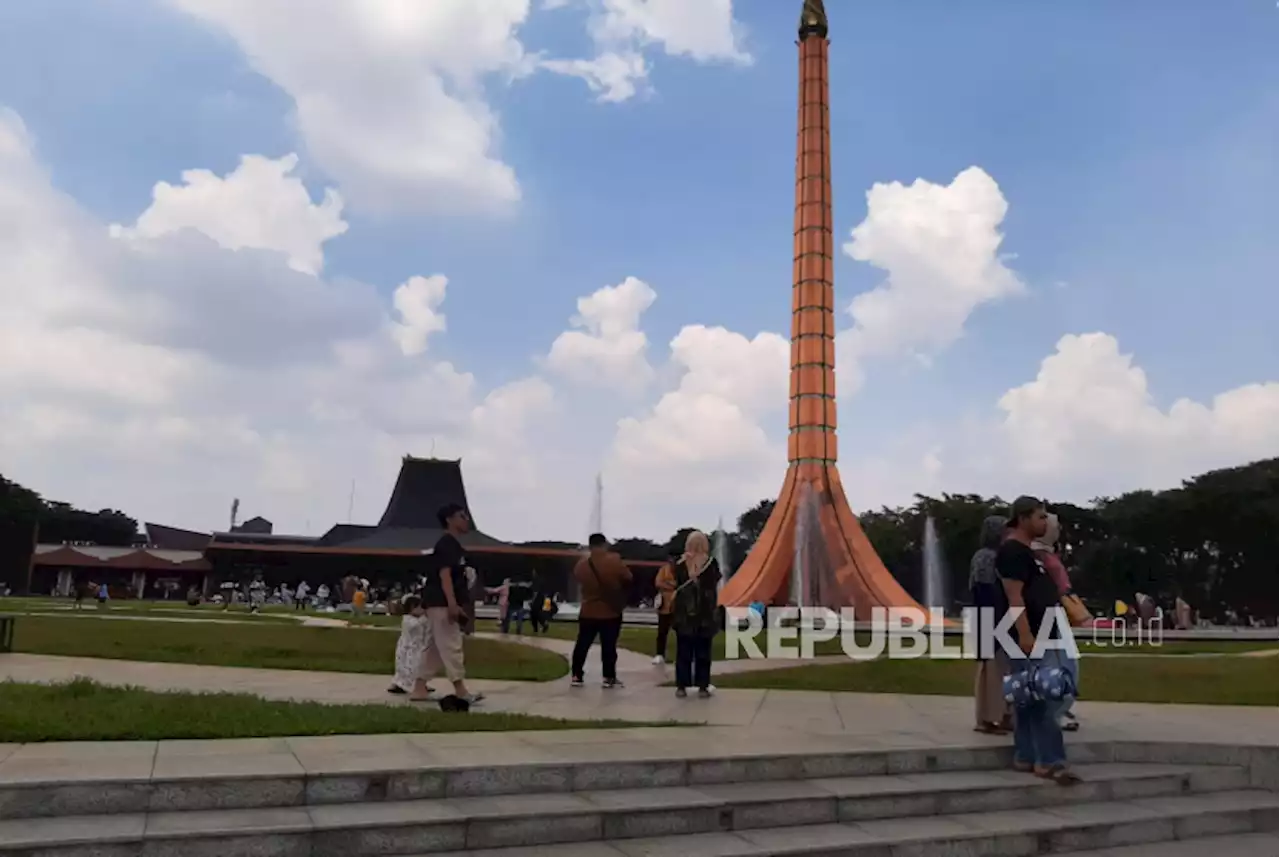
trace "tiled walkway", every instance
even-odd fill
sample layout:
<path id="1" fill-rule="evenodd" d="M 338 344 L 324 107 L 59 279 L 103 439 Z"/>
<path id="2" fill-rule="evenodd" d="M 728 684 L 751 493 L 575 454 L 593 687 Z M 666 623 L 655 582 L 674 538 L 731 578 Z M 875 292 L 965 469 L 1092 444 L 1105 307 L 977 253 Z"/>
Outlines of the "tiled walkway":
<path id="1" fill-rule="evenodd" d="M 670 688 L 656 686 L 667 678 L 664 669 L 639 662 L 636 655 L 619 663 L 627 687 L 606 691 L 593 682 L 584 688 L 572 689 L 566 679 L 548 683 L 475 681 L 473 687 L 486 693 L 485 711 L 514 711 L 559 718 L 661 722 L 672 721 L 766 731 L 771 735 L 844 735 L 876 740 L 933 743 L 968 743 L 983 738 L 972 731 L 972 701 L 966 697 L 722 689 L 710 700 L 676 699 Z M 412 704 L 386 693 L 389 677 L 357 674 L 247 669 L 13 654 L 0 656 L 0 680 L 51 682 L 86 676 L 105 684 L 137 686 L 153 690 L 218 691 L 248 693 L 267 698 L 339 703 Z M 1275 745 L 1277 741 L 1277 708 L 1082 702 L 1076 706 L 1083 725 L 1079 739 L 1186 740 Z"/>

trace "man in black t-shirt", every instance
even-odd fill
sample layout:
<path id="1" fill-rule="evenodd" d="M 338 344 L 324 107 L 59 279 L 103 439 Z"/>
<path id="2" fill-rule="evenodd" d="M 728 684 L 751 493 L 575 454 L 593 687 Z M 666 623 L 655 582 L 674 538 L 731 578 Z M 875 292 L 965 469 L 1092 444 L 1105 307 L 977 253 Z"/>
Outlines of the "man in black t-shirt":
<path id="1" fill-rule="evenodd" d="M 456 698 L 469 704 L 477 702 L 483 697 L 470 694 L 466 686 L 463 644 L 463 631 L 472 618 L 469 611 L 471 603 L 467 578 L 467 559 L 459 538 L 471 529 L 470 518 L 465 508 L 457 504 L 449 504 L 439 510 L 437 517 L 444 532 L 437 541 L 427 563 L 421 595 L 429 625 L 429 637 L 424 656 L 424 677 L 414 689 L 412 699 L 425 699 L 427 695 L 426 680 L 443 670 L 453 686 Z M 442 706 L 450 699 L 446 697 L 442 702 Z"/>
<path id="2" fill-rule="evenodd" d="M 1025 657 L 1010 664 L 1014 674 L 1030 675 L 1031 667 L 1050 669 L 1060 664 L 1057 650 L 1047 650 L 1034 660 L 1031 656 L 1042 621 L 1053 621 L 1058 601 L 1058 589 L 1030 548 L 1032 541 L 1043 536 L 1049 523 L 1044 503 L 1032 497 L 1022 496 L 1014 502 L 1010 515 L 1008 536 L 997 552 L 996 566 L 1011 608 L 1025 607 L 1015 622 L 1019 645 Z M 1061 702 L 1037 700 L 1016 710 L 1015 718 L 1014 749 L 1014 768 L 1031 772 L 1065 786 L 1080 781 L 1067 767 L 1063 739 L 1057 716 Z"/>

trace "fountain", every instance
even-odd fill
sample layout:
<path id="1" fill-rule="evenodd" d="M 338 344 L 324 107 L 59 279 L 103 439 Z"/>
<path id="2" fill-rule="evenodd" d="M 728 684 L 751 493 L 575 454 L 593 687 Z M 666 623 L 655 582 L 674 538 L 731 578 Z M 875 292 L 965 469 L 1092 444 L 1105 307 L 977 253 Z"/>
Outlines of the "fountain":
<path id="1" fill-rule="evenodd" d="M 807 481 L 798 488 L 797 508 L 795 522 L 793 571 L 791 578 L 791 599 L 797 607 L 837 607 L 841 605 L 826 604 L 830 593 L 831 567 L 820 523 L 821 500 L 817 492 Z"/>
<path id="2" fill-rule="evenodd" d="M 718 524 L 712 538 L 712 554 L 721 572 L 721 578 L 717 586 L 722 587 L 732 574 L 731 554 L 728 536 L 723 527 L 722 519 Z"/>
<path id="3" fill-rule="evenodd" d="M 945 609 L 948 605 L 946 588 L 946 570 L 941 544 L 937 536 L 936 525 L 932 515 L 927 515 L 925 519 L 922 554 L 924 586 L 923 600 L 925 608 L 938 607 Z"/>

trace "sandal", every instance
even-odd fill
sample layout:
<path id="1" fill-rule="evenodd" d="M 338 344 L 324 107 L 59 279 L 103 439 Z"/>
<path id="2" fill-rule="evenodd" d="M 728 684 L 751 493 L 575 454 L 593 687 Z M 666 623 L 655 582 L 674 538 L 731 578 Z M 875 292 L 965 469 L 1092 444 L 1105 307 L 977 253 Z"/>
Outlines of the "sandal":
<path id="1" fill-rule="evenodd" d="M 1035 769 L 1033 765 L 1029 763 L 1015 761 L 1012 767 L 1016 772 L 1025 773 L 1034 773 Z"/>
<path id="2" fill-rule="evenodd" d="M 1071 786 L 1081 782 L 1081 778 L 1067 767 L 1063 766 L 1057 766 L 1047 769 L 1043 769 L 1037 768 L 1034 772 L 1035 776 L 1044 779 L 1049 779 L 1061 786 Z"/>
<path id="3" fill-rule="evenodd" d="M 1002 735 L 1007 733 L 998 723 L 990 722 L 985 722 L 979 724 L 974 727 L 974 731 L 984 734 L 993 735 Z"/>

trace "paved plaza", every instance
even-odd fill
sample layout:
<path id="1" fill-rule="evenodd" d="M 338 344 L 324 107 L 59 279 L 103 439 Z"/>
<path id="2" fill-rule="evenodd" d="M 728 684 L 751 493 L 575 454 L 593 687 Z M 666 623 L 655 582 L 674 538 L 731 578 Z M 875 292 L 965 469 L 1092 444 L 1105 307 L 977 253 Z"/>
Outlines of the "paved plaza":
<path id="1" fill-rule="evenodd" d="M 627 687 L 608 691 L 591 681 L 583 688 L 570 688 L 567 678 L 550 682 L 474 681 L 469 684 L 486 694 L 482 710 L 523 713 L 554 718 L 704 724 L 770 734 L 770 742 L 784 735 L 855 735 L 872 743 L 888 740 L 926 745 L 981 741 L 1007 745 L 1009 738 L 981 736 L 972 731 L 972 701 L 970 697 L 735 689 L 720 689 L 712 699 L 676 699 L 671 688 L 659 686 L 670 678 L 670 668 L 655 667 L 636 653 L 620 652 L 619 672 Z M 57 682 L 85 676 L 107 685 L 134 686 L 157 691 L 225 692 L 248 693 L 268 699 L 344 703 L 416 704 L 386 693 L 390 676 L 284 670 L 268 670 L 17 654 L 0 656 L 0 681 Z M 1081 701 L 1076 707 L 1083 724 L 1080 740 L 1157 740 L 1240 743 L 1275 746 L 1277 739 L 1277 709 L 1264 707 L 1138 704 Z M 548 649 L 567 645 L 564 641 L 540 640 Z"/>

